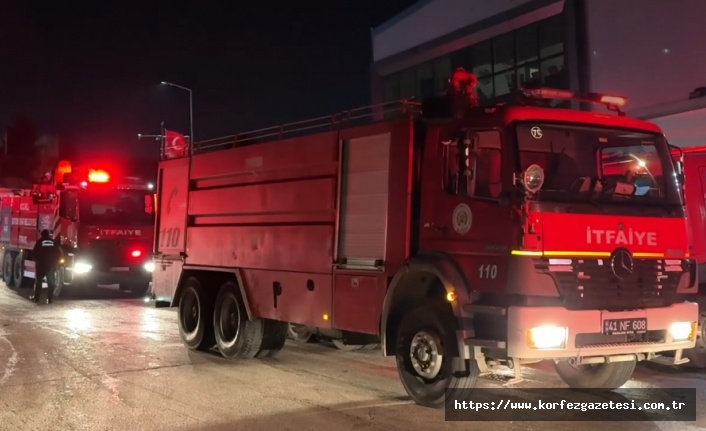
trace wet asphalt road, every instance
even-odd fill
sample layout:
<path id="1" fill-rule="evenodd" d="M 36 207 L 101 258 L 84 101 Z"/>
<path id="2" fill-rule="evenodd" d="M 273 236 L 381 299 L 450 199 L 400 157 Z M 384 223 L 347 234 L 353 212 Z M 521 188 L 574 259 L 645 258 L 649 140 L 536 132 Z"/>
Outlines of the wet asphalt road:
<path id="1" fill-rule="evenodd" d="M 341 352 L 325 344 L 289 344 L 276 359 L 230 362 L 216 355 L 189 353 L 179 341 L 174 310 L 156 308 L 117 290 L 102 289 L 92 298 L 59 299 L 52 305 L 34 305 L 27 300 L 30 290 L 12 291 L 0 283 L 0 430 L 297 430 L 464 430 L 491 427 L 495 430 L 591 430 L 595 429 L 654 430 L 706 429 L 705 402 L 700 399 L 698 422 L 635 422 L 625 423 L 589 422 L 492 422 L 486 423 L 444 422 L 444 412 L 418 407 L 408 400 L 398 380 L 393 358 L 382 358 L 378 351 Z M 648 364 L 641 366 L 628 387 L 695 387 L 702 392 L 706 389 L 706 372 Z M 526 379 L 513 387 L 563 387 L 550 366 L 542 364 L 529 369 Z M 479 384 L 485 387 L 500 387 L 502 383 L 484 378 Z"/>

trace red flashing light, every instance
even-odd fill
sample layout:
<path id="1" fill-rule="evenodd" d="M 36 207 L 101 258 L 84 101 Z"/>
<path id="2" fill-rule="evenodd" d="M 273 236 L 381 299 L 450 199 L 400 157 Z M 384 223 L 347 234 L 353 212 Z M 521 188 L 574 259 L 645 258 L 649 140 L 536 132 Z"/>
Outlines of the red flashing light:
<path id="1" fill-rule="evenodd" d="M 617 106 L 620 107 L 624 106 L 627 102 L 627 98 L 619 96 L 602 95 L 599 100 L 601 104 L 602 103 L 609 105 Z"/>
<path id="2" fill-rule="evenodd" d="M 131 256 L 135 258 L 137 258 L 141 256 L 142 255 L 142 251 L 140 250 L 134 250 L 131 252 Z"/>
<path id="3" fill-rule="evenodd" d="M 56 171 L 56 178 L 57 182 L 62 183 L 66 181 L 66 176 L 72 173 L 72 167 L 70 162 L 65 160 L 61 160 L 58 164 Z"/>
<path id="4" fill-rule="evenodd" d="M 106 183 L 110 181 L 110 176 L 106 171 L 102 170 L 96 170 L 90 169 L 88 175 L 88 180 L 89 182 L 98 183 Z"/>
<path id="5" fill-rule="evenodd" d="M 525 97 L 532 99 L 550 99 L 573 100 L 585 102 L 598 103 L 606 105 L 610 107 L 619 108 L 627 104 L 628 98 L 623 96 L 609 95 L 595 93 L 587 94 L 580 94 L 573 91 L 549 88 L 523 88 L 522 92 Z"/>
<path id="6" fill-rule="evenodd" d="M 547 88 L 523 88 L 522 91 L 525 97 L 536 99 L 575 99 L 575 93 L 571 91 L 566 90 L 562 90 Z"/>

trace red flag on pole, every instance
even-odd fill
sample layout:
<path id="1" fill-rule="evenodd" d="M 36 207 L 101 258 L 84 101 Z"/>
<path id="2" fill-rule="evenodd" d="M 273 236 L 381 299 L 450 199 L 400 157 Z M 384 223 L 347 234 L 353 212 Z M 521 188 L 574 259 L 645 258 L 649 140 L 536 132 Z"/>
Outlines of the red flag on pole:
<path id="1" fill-rule="evenodd" d="M 165 129 L 165 154 L 166 158 L 184 157 L 188 155 L 188 147 L 185 135 L 177 132 Z"/>

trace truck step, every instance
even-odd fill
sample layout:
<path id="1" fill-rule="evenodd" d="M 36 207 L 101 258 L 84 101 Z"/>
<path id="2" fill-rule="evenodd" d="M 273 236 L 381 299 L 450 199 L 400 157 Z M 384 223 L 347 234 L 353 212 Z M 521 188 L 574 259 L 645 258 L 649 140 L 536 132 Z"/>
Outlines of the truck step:
<path id="1" fill-rule="evenodd" d="M 491 306 L 480 305 L 470 304 L 464 304 L 462 307 L 465 312 L 471 314 L 487 314 L 499 316 L 505 316 L 507 313 L 507 308 L 503 307 Z"/>
<path id="2" fill-rule="evenodd" d="M 686 358 L 682 358 L 678 363 L 675 363 L 675 358 L 671 356 L 658 356 L 649 360 L 649 361 L 660 365 L 667 366 L 673 366 L 687 363 L 690 361 Z"/>
<path id="3" fill-rule="evenodd" d="M 506 348 L 506 343 L 505 341 L 485 339 L 467 338 L 463 342 L 468 346 L 480 347 L 485 348 L 498 348 L 502 349 Z"/>

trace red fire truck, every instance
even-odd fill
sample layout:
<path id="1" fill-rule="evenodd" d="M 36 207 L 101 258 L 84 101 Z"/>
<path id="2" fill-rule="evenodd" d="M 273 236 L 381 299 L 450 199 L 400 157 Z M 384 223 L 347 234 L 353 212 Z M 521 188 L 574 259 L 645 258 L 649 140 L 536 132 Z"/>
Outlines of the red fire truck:
<path id="1" fill-rule="evenodd" d="M 155 199 L 153 185 L 137 178 L 112 176 L 108 171 L 78 166 L 74 167 L 68 162 L 62 161 L 33 188 L 24 190 L 6 190 L 1 191 L 0 217 L 2 253 L 2 275 L 6 285 L 17 288 L 27 286 L 35 276 L 32 249 L 41 229 L 48 229 L 64 251 L 65 259 L 58 271 L 58 285 L 54 294 L 58 296 L 63 289 L 89 289 L 99 284 L 119 284 L 121 289 L 143 294 L 148 291 L 153 265 L 151 254 L 153 236 Z"/>
<path id="2" fill-rule="evenodd" d="M 706 307 L 706 165 L 706 147 L 684 148 L 684 166 L 685 180 L 684 185 L 686 205 L 690 231 L 691 247 L 692 258 L 697 262 L 699 286 L 699 294 L 698 301 L 700 308 L 700 317 L 698 325 L 695 349 L 686 350 L 684 355 L 690 359 L 691 364 L 699 368 L 706 368 Z"/>
<path id="3" fill-rule="evenodd" d="M 675 179 L 680 171 L 658 126 L 625 116 L 549 107 L 557 99 L 597 102 L 618 111 L 625 98 L 543 89 L 524 89 L 522 103 L 480 107 L 458 102 L 458 97 L 441 97 L 421 104 L 401 102 L 403 116 L 362 124 L 365 110 L 352 111 L 319 121 L 326 130 L 303 132 L 307 124 L 294 124 L 291 137 L 284 138 L 288 126 L 196 143 L 187 156 L 160 161 L 153 292 L 156 300 L 178 308 L 179 333 L 188 348 L 206 350 L 215 346 L 227 359 L 272 356 L 284 346 L 289 322 L 325 330 L 348 344 L 380 343 L 384 355 L 395 355 L 403 387 L 418 404 L 436 407 L 444 404 L 446 388 L 461 397 L 473 389 L 478 373 L 510 367 L 520 379 L 522 364 L 552 359 L 562 380 L 574 388 L 618 388 L 630 379 L 637 361 L 653 358 L 658 352 L 675 351 L 675 363 L 683 362 L 682 351 L 693 347 L 699 307 L 688 299 L 697 291 L 696 268 L 690 257 L 682 195 Z M 656 172 L 647 192 L 628 175 L 606 172 L 605 160 L 617 154 L 639 157 Z"/>

